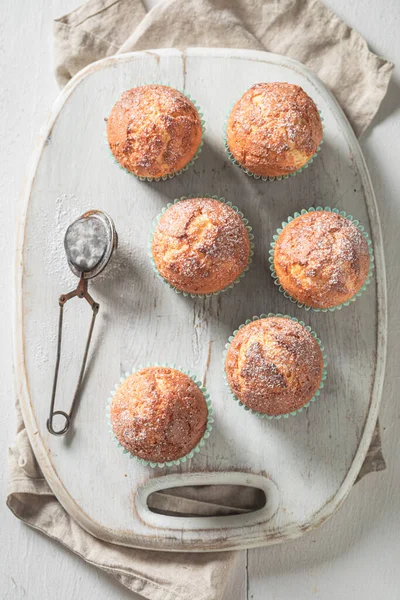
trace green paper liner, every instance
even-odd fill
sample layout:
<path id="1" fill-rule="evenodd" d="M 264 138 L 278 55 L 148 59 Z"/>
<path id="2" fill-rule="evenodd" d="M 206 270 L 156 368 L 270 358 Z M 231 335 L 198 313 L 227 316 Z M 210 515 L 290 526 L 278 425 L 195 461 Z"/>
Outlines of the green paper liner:
<path id="1" fill-rule="evenodd" d="M 369 284 L 373 274 L 374 266 L 374 258 L 372 244 L 368 234 L 358 220 L 354 219 L 352 215 L 347 215 L 345 211 L 341 211 L 336 208 L 318 206 L 317 208 L 311 207 L 308 209 L 303 209 L 299 212 L 294 213 L 294 215 L 288 217 L 287 222 L 282 222 L 282 228 L 277 228 L 277 234 L 274 235 L 269 252 L 270 271 L 276 285 L 281 293 L 288 299 L 299 307 L 316 312 L 331 312 L 342 309 L 343 306 L 347 306 L 363 293 Z M 349 220 L 360 230 L 368 245 L 368 249 L 370 257 L 370 263 L 368 275 L 364 283 L 358 292 L 351 298 L 345 302 L 330 308 L 316 308 L 305 305 L 288 294 L 281 285 L 274 267 L 274 249 L 278 238 L 285 226 L 296 218 L 309 212 L 314 212 L 316 211 L 325 211 L 337 214 Z"/>
<path id="2" fill-rule="evenodd" d="M 226 385 L 229 389 L 234 400 L 247 411 L 254 415 L 255 415 L 262 419 L 269 419 L 267 420 L 286 418 L 290 416 L 294 416 L 310 406 L 320 394 L 327 376 L 327 356 L 322 343 L 315 332 L 307 325 L 302 321 L 289 315 L 269 313 L 267 314 L 262 314 L 259 316 L 254 316 L 246 321 L 237 328 L 229 338 L 223 354 L 223 371 Z M 240 401 L 230 388 L 226 374 L 225 366 L 226 356 L 231 343 L 234 338 L 240 329 L 251 322 L 270 317 L 281 317 L 293 320 L 304 326 L 307 331 L 309 331 L 316 340 L 320 348 L 323 358 L 323 367 L 320 385 L 319 388 L 313 397 L 304 405 L 295 411 L 288 413 L 277 415 L 270 415 L 265 413 L 261 413 L 250 408 Z"/>
<path id="3" fill-rule="evenodd" d="M 316 151 L 308 161 L 301 167 L 295 171 L 281 176 L 270 176 L 266 177 L 253 173 L 247 169 L 242 166 L 240 162 L 236 160 L 236 159 L 231 152 L 228 145 L 226 132 L 227 124 L 229 118 L 229 114 L 224 121 L 224 146 L 230 160 L 234 165 L 239 167 L 245 174 L 258 180 L 267 181 L 279 181 L 288 179 L 289 177 L 293 177 L 300 173 L 309 167 L 310 164 L 312 164 L 320 151 L 324 140 L 322 139 Z M 322 124 L 323 132 L 324 130 L 324 125 L 323 123 L 324 119 L 320 110 L 318 110 Z"/>
<path id="4" fill-rule="evenodd" d="M 212 428 L 212 423 L 214 422 L 212 405 L 209 399 L 209 394 L 204 386 L 190 372 L 174 365 L 170 365 L 166 363 L 151 363 L 144 365 L 140 365 L 137 369 L 133 368 L 131 372 L 127 372 L 120 379 L 119 383 L 116 384 L 111 392 L 106 405 L 106 415 L 111 436 L 118 448 L 121 448 L 123 453 L 129 455 L 129 458 L 133 458 L 143 466 L 149 466 L 153 468 L 159 467 L 160 468 L 176 466 L 193 458 L 194 454 L 198 453 L 203 446 L 210 435 Z M 182 457 L 173 461 L 159 462 L 152 462 L 138 457 L 127 450 L 119 443 L 113 431 L 110 418 L 110 409 L 112 401 L 116 391 L 121 383 L 129 376 L 147 367 L 165 367 L 175 369 L 190 377 L 203 394 L 206 402 L 208 413 L 206 429 L 202 437 L 196 446 L 188 453 Z"/>
<path id="5" fill-rule="evenodd" d="M 120 169 L 141 181 L 154 182 L 165 181 L 181 174 L 185 172 L 189 167 L 193 165 L 195 161 L 201 153 L 204 144 L 205 124 L 201 110 L 196 101 L 186 91 L 164 83 L 158 82 L 153 82 L 149 83 L 139 84 L 133 87 L 140 87 L 140 85 L 148 85 L 155 84 L 173 88 L 178 90 L 183 94 L 193 103 L 199 114 L 202 130 L 202 139 L 196 152 L 192 159 L 181 169 L 170 174 L 165 175 L 161 177 L 145 177 L 139 176 L 125 168 L 114 156 L 109 146 L 108 141 L 107 134 L 105 134 L 106 141 L 109 152 L 114 162 Z"/>
<path id="6" fill-rule="evenodd" d="M 168 203 L 156 217 L 153 222 L 153 226 L 149 240 L 149 256 L 155 273 L 167 286 L 178 294 L 182 294 L 193 298 L 198 297 L 209 297 L 217 295 L 230 289 L 239 283 L 249 269 L 252 262 L 252 258 L 254 254 L 254 235 L 251 233 L 252 229 L 248 221 L 240 210 L 229 201 L 227 201 L 224 197 L 212 196 L 205 194 L 197 195 L 183 196 L 179 199 L 175 199 L 172 203 Z M 167 209 L 173 205 L 191 198 L 209 198 L 224 203 L 234 210 L 241 218 L 248 232 L 250 245 L 250 249 L 248 263 L 242 272 L 236 280 L 221 290 L 208 294 L 192 294 L 178 289 L 174 286 L 160 274 L 156 266 L 152 253 L 152 240 L 155 229 L 160 219 Z"/>

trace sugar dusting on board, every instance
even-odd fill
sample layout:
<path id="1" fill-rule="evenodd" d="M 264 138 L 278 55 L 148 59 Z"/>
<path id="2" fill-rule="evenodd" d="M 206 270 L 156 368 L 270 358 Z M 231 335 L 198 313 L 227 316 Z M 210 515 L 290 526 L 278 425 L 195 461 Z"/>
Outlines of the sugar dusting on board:
<path id="1" fill-rule="evenodd" d="M 39 339 L 33 340 L 35 362 L 39 365 L 53 361 L 56 344 L 58 305 L 58 297 L 63 293 L 67 293 L 76 287 L 78 279 L 71 271 L 68 264 L 64 244 L 64 240 L 68 229 L 85 212 L 92 208 L 74 195 L 64 194 L 55 199 L 55 211 L 51 220 L 49 210 L 42 210 L 39 234 L 35 238 L 35 246 L 40 246 L 44 270 L 47 275 L 55 284 L 57 291 L 54 295 L 54 309 L 43 324 L 43 336 Z M 78 317 L 82 313 L 82 318 L 87 320 L 87 307 L 76 300 L 74 310 L 65 316 L 65 332 L 66 336 L 63 361 L 68 362 L 73 361 L 77 350 L 73 332 L 73 325 L 80 322 Z M 103 272 L 96 277 L 97 282 L 112 275 L 116 276 L 116 271 L 121 270 L 121 264 L 113 259 Z M 75 235 L 74 240 L 76 248 L 81 248 L 79 239 Z M 33 249 L 33 244 L 26 245 L 26 252 Z M 94 229 L 92 234 L 95 236 L 99 233 Z M 74 233 L 80 233 L 75 227 Z M 69 342 L 68 337 L 73 338 Z"/>
<path id="2" fill-rule="evenodd" d="M 93 209 L 99 209 L 99 206 L 90 206 L 82 200 L 73 195 L 63 194 L 55 200 L 56 209 L 52 224 L 48 215 L 43 211 L 43 227 L 42 236 L 38 236 L 40 242 L 46 250 L 43 254 L 43 265 L 47 273 L 54 279 L 60 283 L 60 293 L 69 291 L 70 287 L 76 286 L 76 278 L 69 269 L 64 246 L 64 239 L 67 231 L 71 224 L 79 218 L 83 213 Z M 105 270 L 96 277 L 96 282 L 100 281 L 111 276 L 115 276 L 122 268 L 121 262 L 114 258 L 107 266 Z M 125 254 L 127 250 L 122 244 Z M 79 240 L 76 241 L 79 246 Z"/>
<path id="3" fill-rule="evenodd" d="M 46 272 L 59 282 L 63 292 L 69 291 L 69 287 L 76 283 L 76 278 L 71 272 L 68 266 L 64 248 L 64 237 L 67 229 L 74 220 L 79 217 L 81 213 L 79 203 L 74 195 L 63 194 L 55 200 L 55 213 L 52 224 L 50 218 L 47 214 L 43 212 L 43 216 L 45 247 L 47 251 L 43 253 L 43 261 Z"/>
<path id="4" fill-rule="evenodd" d="M 25 254 L 40 248 L 42 264 L 41 265 L 48 278 L 55 282 L 60 294 L 73 288 L 76 279 L 69 269 L 65 254 L 63 241 L 66 230 L 70 224 L 80 213 L 75 196 L 64 194 L 55 199 L 55 212 L 52 218 L 53 207 L 47 208 L 44 204 L 41 210 L 40 228 L 32 241 L 32 236 L 29 236 L 29 242 L 25 246 Z M 41 368 L 48 363 L 54 361 L 57 333 L 58 299 L 57 294 L 54 298 L 54 309 L 41 324 L 41 338 L 30 338 L 30 344 L 33 349 L 34 362 Z M 66 361 L 72 361 L 74 352 L 66 348 Z"/>

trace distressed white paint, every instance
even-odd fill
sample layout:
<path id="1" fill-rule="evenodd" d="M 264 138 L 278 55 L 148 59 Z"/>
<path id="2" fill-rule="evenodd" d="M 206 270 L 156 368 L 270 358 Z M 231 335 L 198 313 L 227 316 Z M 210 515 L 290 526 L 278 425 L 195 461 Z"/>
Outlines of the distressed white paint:
<path id="1" fill-rule="evenodd" d="M 398 567 L 400 516 L 400 463 L 397 459 L 400 451 L 400 405 L 397 401 L 400 324 L 397 307 L 399 293 L 398 262 L 399 199 L 400 190 L 395 149 L 400 135 L 398 99 L 400 80 L 396 69 L 393 83 L 372 128 L 361 141 L 377 195 L 383 230 L 388 278 L 390 324 L 387 369 L 380 419 L 388 471 L 368 477 L 355 487 L 339 512 L 322 528 L 292 543 L 248 552 L 248 570 L 243 560 L 232 575 L 225 600 L 265 600 L 309 600 L 313 598 L 327 600 L 342 598 L 385 600 L 397 597 L 400 581 Z M 0 112 L 7 127 L 3 132 L 0 186 L 3 231 L 0 294 L 3 319 L 0 324 L 2 338 L 0 367 L 3 402 L 0 423 L 0 452 L 3 457 L 14 436 L 14 417 L 11 357 L 11 306 L 9 293 L 13 282 L 10 264 L 13 260 L 12 241 L 17 210 L 16 201 L 22 179 L 21 167 L 29 158 L 37 131 L 47 115 L 49 106 L 58 93 L 51 68 L 51 20 L 78 6 L 81 0 L 56 0 L 50 5 L 42 0 L 31 4 L 12 0 L 4 3 L 3 12 L 5 23 L 0 62 L 4 85 L 0 91 Z M 114 579 L 103 574 L 57 544 L 17 522 L 2 503 L 2 523 L 0 553 L 0 595 L 8 600 L 24 598 L 45 600 L 95 597 L 104 600 L 115 598 L 140 598 L 121 587 Z M 399 64 L 400 54 L 397 33 L 400 27 L 397 0 L 387 1 L 383 10 L 381 0 L 368 0 L 349 3 L 344 0 L 326 0 L 327 4 L 368 39 L 375 51 Z M 16 32 L 22 20 L 25 24 L 23 46 Z M 0 486 L 4 497 L 6 470 L 0 473 Z M 25 86 L 21 94 L 21 80 Z"/>
<path id="2" fill-rule="evenodd" d="M 227 549 L 268 544 L 297 537 L 328 519 L 346 497 L 362 464 L 375 425 L 383 377 L 386 328 L 385 279 L 379 221 L 369 177 L 355 137 L 333 97 L 311 73 L 295 61 L 259 52 L 191 49 L 184 53 L 169 50 L 135 53 L 105 60 L 84 70 L 62 91 L 35 157 L 26 194 L 26 213 L 23 217 L 18 259 L 23 265 L 17 276 L 17 373 L 24 418 L 39 461 L 53 489 L 67 510 L 91 533 L 104 539 L 138 547 L 194 550 Z M 140 466 L 116 449 L 110 440 L 103 411 L 107 395 L 121 374 L 136 364 L 169 360 L 193 371 L 207 383 L 215 409 L 215 427 L 209 442 L 191 463 L 171 470 L 165 485 L 188 485 L 197 472 L 210 472 L 209 482 L 218 483 L 218 472 L 242 471 L 230 478 L 247 483 L 251 473 L 265 476 L 265 485 L 273 506 L 268 505 L 258 513 L 203 521 L 155 516 L 147 510 L 140 488 L 155 476 L 159 490 L 164 472 Z M 294 306 L 277 292 L 268 270 L 268 249 L 274 231 L 288 215 L 310 205 L 332 205 L 353 214 L 370 230 L 374 244 L 377 278 L 357 303 L 333 314 L 309 314 Z M 224 383 L 220 359 L 229 334 L 246 318 L 268 311 L 290 313 L 302 318 L 320 334 L 329 356 L 329 378 L 320 399 L 304 413 L 288 420 L 262 421 L 233 403 Z M 195 300 L 176 295 L 153 275 L 147 245 L 152 221 L 162 206 L 180 195 L 203 192 L 225 196 L 242 209 L 253 225 L 256 247 L 253 266 L 240 286 L 215 298 Z M 64 259 L 63 236 L 68 223 L 90 208 L 104 209 L 114 218 L 121 244 L 113 266 L 90 290 L 101 306 L 94 341 L 96 352 L 71 434 L 62 439 L 51 436 L 45 427 L 51 391 L 59 294 L 74 285 Z M 324 146 L 311 168 L 295 178 L 271 184 L 249 178 L 227 161 L 222 138 L 222 123 L 231 105 L 254 81 L 287 80 L 301 85 L 315 100 L 324 117 Z M 187 90 L 201 105 L 207 125 L 204 151 L 193 169 L 170 181 L 146 184 L 120 170 L 111 159 L 104 138 L 104 119 L 123 90 L 145 81 L 161 81 Z M 57 408 L 66 409 L 72 395 L 89 314 L 84 303 L 68 304 Z M 279 507 L 274 505 L 275 486 L 279 489 Z M 82 456 L 81 471 L 72 468 Z M 212 98 L 206 83 L 214 81 Z"/>

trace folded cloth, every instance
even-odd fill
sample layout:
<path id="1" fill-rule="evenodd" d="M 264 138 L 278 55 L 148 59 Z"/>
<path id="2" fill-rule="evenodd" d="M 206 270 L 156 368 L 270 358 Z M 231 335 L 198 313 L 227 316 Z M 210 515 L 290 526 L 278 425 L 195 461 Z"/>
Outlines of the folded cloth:
<path id="1" fill-rule="evenodd" d="M 147 13 L 140 0 L 90 0 L 86 4 L 55 22 L 55 47 L 56 77 L 61 86 L 86 65 L 107 56 L 130 51 L 167 47 L 227 47 L 265 50 L 296 58 L 316 72 L 337 98 L 358 135 L 364 131 L 376 113 L 387 89 L 393 65 L 369 51 L 364 39 L 340 20 L 318 0 L 238 0 L 234 3 L 229 0 L 166 0 Z M 93 537 L 73 521 L 56 499 L 39 468 L 30 445 L 17 400 L 18 431 L 15 443 L 9 452 L 9 479 L 7 504 L 17 517 L 62 543 L 87 561 L 110 573 L 128 588 L 151 600 L 214 600 L 222 597 L 236 553 L 232 552 L 198 554 L 155 552 L 127 548 L 104 542 Z M 174 494 L 158 494 L 154 499 L 154 509 L 167 514 L 171 509 L 198 514 L 227 514 L 248 509 L 249 498 L 244 498 L 242 507 L 227 505 L 227 499 L 213 493 L 205 499 L 193 495 L 190 489 L 183 489 Z M 359 477 L 385 468 L 378 426 Z"/>
<path id="2" fill-rule="evenodd" d="M 357 135 L 361 135 L 374 117 L 385 94 L 394 65 L 371 52 L 364 38 L 345 24 L 319 0 L 206 0 L 164 0 L 146 15 L 142 0 L 92 0 L 80 8 L 55 22 L 55 50 L 56 76 L 60 86 L 65 85 L 74 74 L 95 60 L 118 53 L 156 48 L 227 47 L 270 51 L 297 59 L 316 73 L 334 94 L 350 121 Z"/>

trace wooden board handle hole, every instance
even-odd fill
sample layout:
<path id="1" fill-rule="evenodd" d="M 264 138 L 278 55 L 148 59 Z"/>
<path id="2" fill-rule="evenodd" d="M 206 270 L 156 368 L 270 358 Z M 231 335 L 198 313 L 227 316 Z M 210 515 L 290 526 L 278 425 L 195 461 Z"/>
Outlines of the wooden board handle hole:
<path id="1" fill-rule="evenodd" d="M 280 505 L 280 493 L 276 484 L 267 476 L 236 472 L 227 472 L 173 474 L 150 479 L 139 489 L 136 498 L 136 511 L 142 522 L 151 527 L 188 530 L 199 529 L 214 529 L 249 526 L 258 523 L 266 523 L 275 515 Z"/>
<path id="2" fill-rule="evenodd" d="M 151 493 L 147 498 L 147 506 L 151 512 L 176 517 L 219 517 L 250 513 L 264 508 L 267 502 L 265 490 L 250 486 L 226 484 L 218 484 L 216 485 L 202 485 L 173 487 L 164 489 Z"/>

